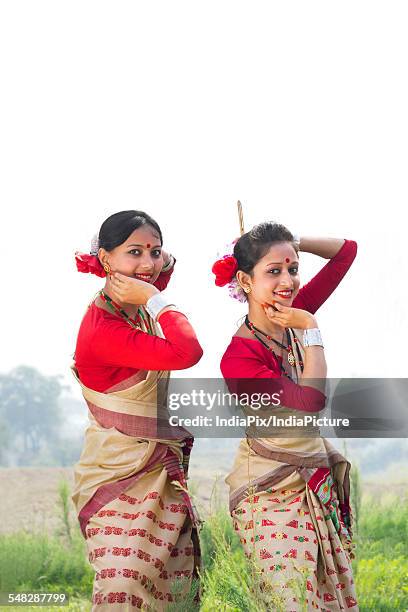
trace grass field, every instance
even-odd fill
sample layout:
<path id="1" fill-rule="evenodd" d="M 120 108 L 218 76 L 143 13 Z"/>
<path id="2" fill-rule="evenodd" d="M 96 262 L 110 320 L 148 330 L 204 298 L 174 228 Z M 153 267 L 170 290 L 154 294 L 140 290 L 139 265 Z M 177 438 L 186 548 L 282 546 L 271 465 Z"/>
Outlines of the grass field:
<path id="1" fill-rule="evenodd" d="M 0 591 L 44 591 L 64 592 L 70 595 L 70 607 L 42 607 L 41 610 L 90 610 L 90 598 L 92 589 L 93 573 L 86 559 L 84 542 L 73 516 L 69 495 L 69 483 L 61 479 L 56 492 L 58 502 L 55 506 L 52 533 L 38 527 L 0 534 Z M 408 611 L 408 500 L 400 494 L 394 495 L 384 487 L 383 499 L 376 490 L 374 498 L 363 484 L 359 503 L 357 533 L 355 538 L 357 555 L 353 564 L 360 611 Z M 207 612 L 218 610 L 233 612 L 265 612 L 269 610 L 279 610 L 279 604 L 274 593 L 266 594 L 259 589 L 253 567 L 245 558 L 225 508 L 223 495 L 207 515 L 201 534 L 203 557 L 203 571 L 202 580 L 203 596 L 200 611 Z M 180 611 L 193 609 L 187 601 L 185 606 L 174 608 Z M 9 611 L 22 609 L 19 607 L 4 607 Z M 200 490 L 193 482 L 192 490 Z M 38 609 L 25 606 L 25 610 Z"/>

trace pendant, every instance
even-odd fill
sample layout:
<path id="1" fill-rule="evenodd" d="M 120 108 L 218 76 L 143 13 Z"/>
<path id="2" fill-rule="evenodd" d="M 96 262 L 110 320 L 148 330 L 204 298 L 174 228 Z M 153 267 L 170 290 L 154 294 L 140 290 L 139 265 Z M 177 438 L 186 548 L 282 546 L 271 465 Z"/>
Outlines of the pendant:
<path id="1" fill-rule="evenodd" d="M 288 354 L 288 361 L 291 366 L 294 366 L 296 362 L 295 359 L 294 355 L 291 350 Z"/>

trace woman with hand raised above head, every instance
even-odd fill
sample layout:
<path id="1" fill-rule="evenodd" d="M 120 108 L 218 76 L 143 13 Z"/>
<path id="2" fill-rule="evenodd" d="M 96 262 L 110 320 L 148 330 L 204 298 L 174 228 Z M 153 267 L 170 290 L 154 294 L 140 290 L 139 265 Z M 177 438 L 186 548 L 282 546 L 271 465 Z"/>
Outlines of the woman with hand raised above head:
<path id="1" fill-rule="evenodd" d="M 251 426 L 240 444 L 233 468 L 226 481 L 230 488 L 230 509 L 234 525 L 246 553 L 260 567 L 262 590 L 266 599 L 271 589 L 274 597 L 279 594 L 287 611 L 303 610 L 295 585 L 303 584 L 307 610 L 358 610 L 352 570 L 351 514 L 349 504 L 349 462 L 320 433 L 317 427 L 289 427 L 285 418 L 285 426 L 268 428 Z M 231 250 L 213 265 L 217 286 L 229 285 L 231 296 L 247 303 L 248 311 L 244 322 L 234 335 L 221 360 L 221 370 L 231 392 L 241 398 L 264 392 L 266 403 L 259 416 L 294 417 L 317 415 L 325 406 L 326 363 L 322 339 L 315 313 L 336 288 L 355 258 L 357 246 L 353 240 L 322 238 L 297 238 L 283 225 L 271 222 L 259 224 L 236 240 Z M 330 260 L 312 280 L 300 288 L 299 267 L 299 251 L 307 251 Z"/>
<path id="2" fill-rule="evenodd" d="M 189 456 L 194 440 L 186 429 L 169 426 L 165 402 L 160 401 L 167 387 L 168 371 L 192 367 L 202 357 L 202 350 L 190 322 L 162 293 L 170 280 L 175 260 L 162 249 L 162 234 L 158 223 L 144 212 L 132 210 L 116 213 L 105 220 L 89 255 L 76 253 L 77 270 L 105 277 L 105 285 L 89 306 L 79 329 L 73 370 L 89 408 L 89 423 L 80 460 L 75 467 L 75 486 L 73 496 L 82 532 L 86 540 L 90 561 L 95 571 L 93 610 L 121 611 L 140 608 L 164 610 L 169 602 L 175 601 L 173 583 L 181 580 L 180 597 L 187 593 L 199 566 L 198 519 L 187 489 L 186 481 Z"/>

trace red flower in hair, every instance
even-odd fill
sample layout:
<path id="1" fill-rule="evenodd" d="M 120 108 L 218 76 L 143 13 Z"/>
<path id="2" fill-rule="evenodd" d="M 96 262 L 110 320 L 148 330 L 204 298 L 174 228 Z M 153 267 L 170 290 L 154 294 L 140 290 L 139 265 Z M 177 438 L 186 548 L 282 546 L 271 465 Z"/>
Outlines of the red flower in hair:
<path id="1" fill-rule="evenodd" d="M 79 252 L 75 252 L 75 257 L 77 269 L 79 272 L 88 273 L 94 274 L 102 278 L 106 277 L 106 273 L 97 256 L 89 254 L 84 254 Z"/>
<path id="2" fill-rule="evenodd" d="M 216 275 L 215 282 L 216 286 L 222 287 L 231 282 L 238 268 L 237 259 L 232 255 L 223 257 L 222 259 L 216 261 L 212 268 L 212 272 Z"/>

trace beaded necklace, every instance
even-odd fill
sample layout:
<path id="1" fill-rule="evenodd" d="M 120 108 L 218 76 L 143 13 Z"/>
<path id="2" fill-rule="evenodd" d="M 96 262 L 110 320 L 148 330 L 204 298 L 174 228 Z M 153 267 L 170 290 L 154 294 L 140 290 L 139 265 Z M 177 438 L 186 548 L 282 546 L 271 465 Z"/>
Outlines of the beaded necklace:
<path id="1" fill-rule="evenodd" d="M 144 323 L 148 334 L 154 335 L 154 333 L 149 320 L 146 317 L 142 309 L 139 307 L 137 312 L 137 316 L 138 320 L 135 319 L 133 320 L 124 309 L 102 290 L 99 293 L 102 300 L 108 307 L 112 312 L 121 316 L 122 316 L 131 327 L 137 329 L 141 329 L 140 320 Z"/>
<path id="2" fill-rule="evenodd" d="M 278 341 L 270 335 L 257 328 L 249 319 L 247 314 L 245 320 L 245 325 L 249 330 L 267 349 L 270 352 L 277 358 L 277 356 L 273 349 L 261 338 L 260 338 L 256 332 L 264 336 L 267 340 L 272 341 L 280 347 L 288 352 L 288 361 L 291 366 L 296 365 L 296 359 L 293 350 L 290 334 L 288 329 L 285 329 L 288 343 L 288 347 Z M 299 365 L 303 373 L 303 363 L 298 343 L 297 337 L 293 334 Z M 281 369 L 285 376 L 291 378 L 285 369 L 282 362 Z"/>

